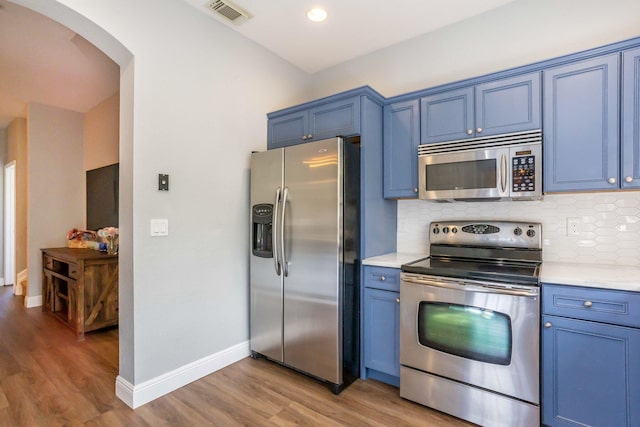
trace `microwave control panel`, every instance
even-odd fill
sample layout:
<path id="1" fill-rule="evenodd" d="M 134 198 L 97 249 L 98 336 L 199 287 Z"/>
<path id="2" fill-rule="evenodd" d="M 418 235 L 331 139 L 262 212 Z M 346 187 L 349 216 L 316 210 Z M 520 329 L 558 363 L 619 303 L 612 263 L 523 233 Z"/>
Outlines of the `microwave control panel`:
<path id="1" fill-rule="evenodd" d="M 512 158 L 512 191 L 517 192 L 526 192 L 535 191 L 535 155 L 525 155 L 523 156 L 516 156 Z"/>

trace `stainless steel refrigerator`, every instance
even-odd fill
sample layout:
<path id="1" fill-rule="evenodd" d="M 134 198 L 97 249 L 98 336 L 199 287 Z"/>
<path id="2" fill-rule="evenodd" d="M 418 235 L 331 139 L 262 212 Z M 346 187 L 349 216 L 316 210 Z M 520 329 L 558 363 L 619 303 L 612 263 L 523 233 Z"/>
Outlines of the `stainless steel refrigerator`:
<path id="1" fill-rule="evenodd" d="M 251 243 L 250 266 L 250 343 L 252 358 L 262 356 L 327 382 L 334 393 L 338 393 L 359 375 L 359 281 L 360 243 L 359 226 L 360 194 L 360 139 L 333 138 L 264 152 L 253 153 L 251 157 Z"/>

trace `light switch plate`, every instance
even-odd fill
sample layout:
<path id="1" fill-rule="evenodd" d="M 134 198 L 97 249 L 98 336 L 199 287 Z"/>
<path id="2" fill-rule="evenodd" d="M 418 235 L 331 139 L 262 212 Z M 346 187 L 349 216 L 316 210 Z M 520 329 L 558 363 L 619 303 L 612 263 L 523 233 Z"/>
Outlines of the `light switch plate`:
<path id="1" fill-rule="evenodd" d="M 168 219 L 151 219 L 151 236 L 155 237 L 158 236 L 168 236 Z"/>
<path id="2" fill-rule="evenodd" d="M 169 191 L 169 175 L 167 174 L 159 174 L 158 177 L 158 190 L 161 191 Z"/>

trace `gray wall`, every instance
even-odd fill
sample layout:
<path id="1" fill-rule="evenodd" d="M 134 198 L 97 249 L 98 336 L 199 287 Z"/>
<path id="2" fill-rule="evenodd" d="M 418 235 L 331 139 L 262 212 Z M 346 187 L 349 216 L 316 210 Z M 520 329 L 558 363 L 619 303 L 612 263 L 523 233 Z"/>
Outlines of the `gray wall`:
<path id="1" fill-rule="evenodd" d="M 387 97 L 435 86 L 535 62 L 635 37 L 640 36 L 640 1 L 636 0 L 516 0 L 511 3 L 473 18 L 350 61 L 314 75 L 314 98 L 365 84 L 370 85 Z"/>
<path id="2" fill-rule="evenodd" d="M 83 127 L 84 114 L 38 104 L 29 104 L 27 121 L 28 135 L 28 204 L 27 213 L 28 235 L 27 247 L 28 255 L 28 299 L 41 295 L 42 285 L 42 265 L 41 248 L 52 247 L 62 247 L 67 245 L 66 232 L 83 224 L 85 215 L 84 204 Z"/>
<path id="3" fill-rule="evenodd" d="M 248 318 L 247 270 L 248 266 L 248 152 L 266 147 L 266 112 L 367 83 L 388 96 L 509 67 L 637 35 L 640 27 L 637 1 L 520 0 L 482 16 L 327 70 L 310 77 L 179 0 L 163 1 L 161 7 L 149 0 L 14 0 L 42 11 L 48 8 L 49 16 L 78 31 L 122 66 L 120 155 L 121 167 L 121 375 L 135 385 L 247 340 Z M 149 237 L 149 220 L 168 217 L 170 234 L 162 239 Z M 171 174 L 171 190 L 160 194 L 155 187 L 158 172 Z M 61 4 L 83 14 L 70 13 Z"/>
<path id="4" fill-rule="evenodd" d="M 75 30 L 104 51 L 121 66 L 120 162 L 121 166 L 120 309 L 121 352 L 120 375 L 133 384 L 138 384 L 248 340 L 248 172 L 250 151 L 266 149 L 266 113 L 297 102 L 306 97 L 309 78 L 291 65 L 181 1 L 163 1 L 161 7 L 149 0 L 63 0 L 19 0 L 20 4 L 31 6 Z M 151 218 L 168 218 L 169 237 L 150 237 Z M 168 173 L 171 178 L 170 192 L 157 192 L 156 185 L 158 173 Z M 91 20 L 107 33 L 103 33 L 85 20 Z M 85 17 L 61 8 L 62 3 Z"/>
<path id="5" fill-rule="evenodd" d="M 0 174 L 0 200 L 4 200 L 4 166 L 7 162 L 7 129 L 3 127 L 0 131 L 0 166 L 2 166 L 2 171 Z M 0 277 L 3 277 L 7 284 L 7 278 L 4 278 L 4 258 L 4 208 L 3 210 L 4 203 L 0 203 L 0 226 Z"/>

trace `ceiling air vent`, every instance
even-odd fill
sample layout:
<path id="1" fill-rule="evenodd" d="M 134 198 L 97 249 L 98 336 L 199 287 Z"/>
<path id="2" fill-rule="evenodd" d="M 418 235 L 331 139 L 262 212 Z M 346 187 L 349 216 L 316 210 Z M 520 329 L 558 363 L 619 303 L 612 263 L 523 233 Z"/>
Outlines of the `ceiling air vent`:
<path id="1" fill-rule="evenodd" d="M 219 0 L 213 0 L 204 5 L 209 9 L 219 15 L 232 22 L 236 25 L 242 24 L 250 18 L 250 14 L 243 10 L 243 9 L 227 0 L 223 1 Z"/>

